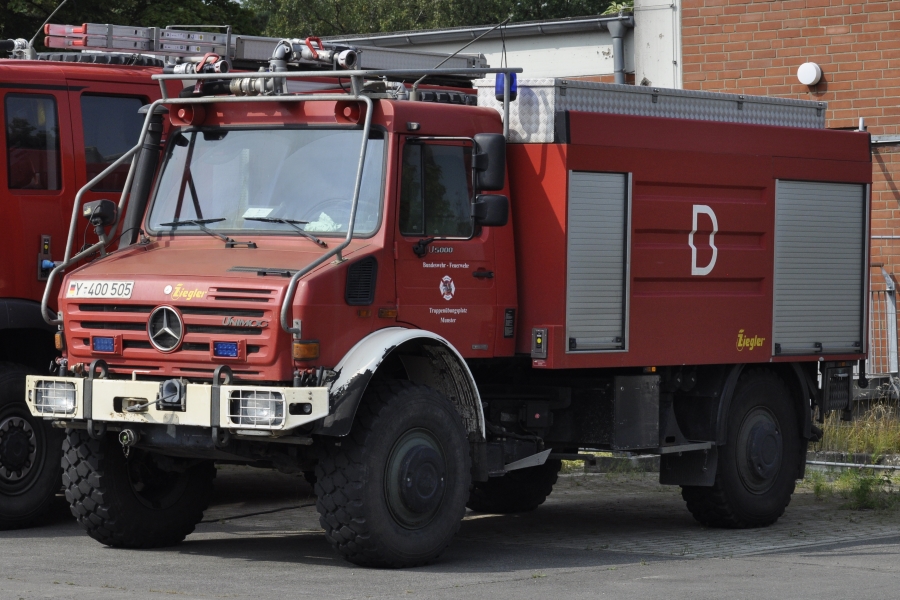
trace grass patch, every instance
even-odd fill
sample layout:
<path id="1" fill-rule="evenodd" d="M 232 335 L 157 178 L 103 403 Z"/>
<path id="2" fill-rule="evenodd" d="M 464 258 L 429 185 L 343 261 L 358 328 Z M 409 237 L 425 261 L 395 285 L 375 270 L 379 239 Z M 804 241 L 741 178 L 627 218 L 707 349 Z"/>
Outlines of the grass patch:
<path id="1" fill-rule="evenodd" d="M 812 448 L 817 451 L 829 451 L 872 454 L 873 458 L 890 454 L 900 454 L 900 410 L 895 402 L 875 402 L 866 409 L 859 409 L 852 422 L 842 422 L 840 412 L 832 412 L 827 416 L 823 425 L 823 439 Z"/>
<path id="2" fill-rule="evenodd" d="M 847 469 L 840 471 L 824 471 L 815 470 L 809 471 L 802 485 L 812 490 L 817 500 L 823 501 L 835 498 L 842 500 L 841 508 L 851 510 L 885 510 L 894 509 L 900 506 L 900 491 L 896 488 L 900 480 L 900 475 L 875 472 L 863 469 Z"/>

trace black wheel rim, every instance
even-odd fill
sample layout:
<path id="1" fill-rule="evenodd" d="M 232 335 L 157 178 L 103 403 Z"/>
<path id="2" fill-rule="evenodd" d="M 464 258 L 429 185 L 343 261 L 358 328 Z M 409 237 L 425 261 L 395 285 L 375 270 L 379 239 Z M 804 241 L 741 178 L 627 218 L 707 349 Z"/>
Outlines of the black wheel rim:
<path id="1" fill-rule="evenodd" d="M 159 510 L 163 510 L 171 507 L 181 498 L 188 484 L 188 472 L 167 471 L 161 470 L 149 453 L 135 450 L 131 452 L 127 460 L 129 482 L 134 493 L 140 502 L 149 508 Z"/>
<path id="2" fill-rule="evenodd" d="M 0 492 L 9 495 L 21 494 L 30 489 L 41 470 L 40 466 L 43 454 L 43 432 L 40 426 L 33 424 L 30 419 L 18 414 L 11 414 L 19 411 L 5 411 L 0 416 Z"/>
<path id="3" fill-rule="evenodd" d="M 777 419 L 771 411 L 762 407 L 756 407 L 745 416 L 739 431 L 737 441 L 737 463 L 739 476 L 746 489 L 757 494 L 766 493 L 775 483 L 782 468 L 784 448 L 783 436 Z"/>
<path id="4" fill-rule="evenodd" d="M 425 429 L 418 428 L 406 432 L 394 445 L 386 465 L 384 482 L 386 499 L 390 512 L 397 523 L 407 529 L 421 529 L 430 523 L 439 512 L 443 502 L 446 483 L 446 459 L 441 445 L 433 433 Z"/>

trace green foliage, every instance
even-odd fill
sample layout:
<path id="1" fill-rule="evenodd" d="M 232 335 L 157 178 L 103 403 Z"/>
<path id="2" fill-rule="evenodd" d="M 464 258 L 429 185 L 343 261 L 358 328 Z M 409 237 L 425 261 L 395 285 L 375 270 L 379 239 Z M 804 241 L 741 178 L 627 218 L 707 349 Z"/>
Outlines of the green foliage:
<path id="1" fill-rule="evenodd" d="M 419 0 L 244 0 L 244 6 L 255 11 L 263 24 L 266 35 L 297 37 L 359 34 L 495 24 L 509 18 L 514 22 L 594 15 L 601 13 L 610 6 L 611 0 L 435 0 L 427 2 Z"/>
<path id="2" fill-rule="evenodd" d="M 236 33 L 282 37 L 295 37 L 361 34 L 495 24 L 509 18 L 516 22 L 608 14 L 630 9 L 634 2 L 615 2 L 609 0 L 255 0 L 151 0 L 71 0 L 53 19 L 54 23 L 77 24 L 88 22 L 121 24 L 139 26 L 163 26 L 175 24 L 230 24 Z M 0 39 L 22 37 L 29 39 L 61 0 L 0 0 Z M 43 36 L 38 36 L 38 50 Z"/>
<path id="3" fill-rule="evenodd" d="M 623 2 L 612 2 L 608 8 L 601 14 L 605 15 L 614 15 L 619 13 L 634 12 L 634 0 L 627 0 Z"/>
<path id="4" fill-rule="evenodd" d="M 883 401 L 874 404 L 854 417 L 850 422 L 841 421 L 840 414 L 834 412 L 829 414 L 823 425 L 824 434 L 822 440 L 815 446 L 814 450 L 870 454 L 874 457 L 900 453 L 900 409 L 895 401 Z"/>
<path id="5" fill-rule="evenodd" d="M 872 469 L 859 469 L 853 468 L 837 471 L 808 470 L 802 486 L 807 488 L 811 488 L 817 500 L 824 501 L 836 496 L 843 501 L 841 508 L 853 510 L 877 510 L 894 509 L 900 506 L 900 493 L 896 488 L 896 474 L 888 472 L 876 472 Z"/>
<path id="6" fill-rule="evenodd" d="M 177 24 L 194 25 L 198 24 L 231 25 L 236 33 L 259 35 L 263 26 L 254 12 L 233 0 L 115 0 L 70 0 L 53 18 L 54 23 L 70 24 L 93 23 L 108 23 L 139 26 L 163 26 Z M 60 0 L 0 0 L 0 39 L 20 37 L 30 39 L 45 20 L 59 4 Z M 36 40 L 36 48 L 41 51 L 43 35 L 39 35 Z"/>

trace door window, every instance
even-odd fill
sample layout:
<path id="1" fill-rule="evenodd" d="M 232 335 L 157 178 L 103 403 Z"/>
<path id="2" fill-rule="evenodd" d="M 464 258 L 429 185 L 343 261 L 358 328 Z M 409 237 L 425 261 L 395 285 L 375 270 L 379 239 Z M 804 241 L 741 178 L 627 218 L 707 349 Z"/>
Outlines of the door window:
<path id="1" fill-rule="evenodd" d="M 471 200 L 473 195 L 471 157 L 472 151 L 470 146 L 408 143 L 404 147 L 399 220 L 401 233 L 405 235 L 437 237 L 468 238 L 473 235 L 473 221 L 471 217 Z"/>
<path id="2" fill-rule="evenodd" d="M 8 185 L 9 189 L 32 190 L 61 190 L 59 130 L 56 101 L 53 96 L 30 94 L 7 94 L 5 100 L 5 112 L 8 170 Z"/>
<path id="3" fill-rule="evenodd" d="M 138 111 L 144 103 L 141 98 L 92 95 L 81 95 L 81 106 L 87 181 L 91 180 L 134 146 L 138 141 L 144 118 Z M 130 166 L 127 161 L 92 188 L 93 191 L 122 191 Z"/>

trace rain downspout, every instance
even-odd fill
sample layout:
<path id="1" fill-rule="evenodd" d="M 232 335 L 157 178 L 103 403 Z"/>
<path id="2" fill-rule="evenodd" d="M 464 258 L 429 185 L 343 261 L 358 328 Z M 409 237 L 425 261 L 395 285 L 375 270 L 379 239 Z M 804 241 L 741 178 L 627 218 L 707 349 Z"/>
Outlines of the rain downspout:
<path id="1" fill-rule="evenodd" d="M 616 84 L 625 84 L 624 37 L 626 29 L 633 29 L 635 25 L 634 18 L 632 15 L 625 16 L 620 13 L 620 19 L 606 22 L 607 29 L 612 37 L 613 43 L 614 75 Z"/>

